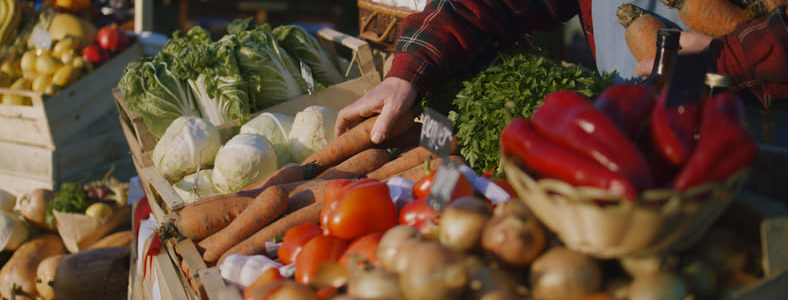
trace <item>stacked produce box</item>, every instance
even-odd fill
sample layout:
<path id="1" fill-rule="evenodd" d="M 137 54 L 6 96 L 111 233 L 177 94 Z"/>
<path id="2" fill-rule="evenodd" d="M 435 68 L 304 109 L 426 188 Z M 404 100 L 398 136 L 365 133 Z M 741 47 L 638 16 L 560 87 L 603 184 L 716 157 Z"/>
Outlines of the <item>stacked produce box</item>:
<path id="1" fill-rule="evenodd" d="M 35 11 L 23 1 L 6 1 L 19 10 L 13 16 L 15 27 L 5 28 L 6 39 L 0 48 L 0 121 L 0 149 L 4 154 L 0 162 L 0 186 L 19 196 L 33 188 L 55 189 L 60 182 L 101 176 L 111 164 L 131 164 L 126 155 L 128 148 L 123 141 L 121 130 L 114 121 L 111 89 L 116 85 L 125 65 L 141 57 L 141 47 L 113 25 L 98 29 L 81 17 L 43 5 Z"/>

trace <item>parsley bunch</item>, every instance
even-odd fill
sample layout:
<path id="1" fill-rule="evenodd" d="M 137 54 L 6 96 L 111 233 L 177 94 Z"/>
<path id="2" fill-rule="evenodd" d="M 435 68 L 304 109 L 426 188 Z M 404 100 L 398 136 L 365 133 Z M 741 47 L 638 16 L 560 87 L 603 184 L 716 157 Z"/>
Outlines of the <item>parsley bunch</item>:
<path id="1" fill-rule="evenodd" d="M 453 107 L 448 116 L 455 124 L 455 134 L 459 140 L 460 152 L 473 169 L 483 171 L 496 169 L 500 171 L 499 142 L 499 135 L 511 117 L 523 116 L 528 117 L 541 103 L 546 94 L 557 90 L 566 89 L 574 90 L 592 99 L 605 88 L 610 85 L 615 74 L 605 74 L 602 78 L 579 67 L 565 67 L 547 59 L 509 50 L 501 53 L 496 63 L 468 80 L 462 81 L 462 87 L 451 100 L 446 98 L 447 91 L 456 90 L 457 80 L 450 80 L 425 96 L 425 105 L 436 106 L 449 100 Z M 509 100 L 515 104 L 510 112 L 505 105 Z"/>

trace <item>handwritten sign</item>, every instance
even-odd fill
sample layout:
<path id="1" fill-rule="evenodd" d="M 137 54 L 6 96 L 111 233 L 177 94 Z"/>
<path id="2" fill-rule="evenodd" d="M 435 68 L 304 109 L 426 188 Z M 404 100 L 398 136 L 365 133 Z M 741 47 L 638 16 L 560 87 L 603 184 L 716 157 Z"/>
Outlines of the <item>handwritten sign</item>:
<path id="1" fill-rule="evenodd" d="M 452 130 L 453 124 L 447 117 L 428 107 L 426 107 L 422 118 L 423 122 L 420 138 L 420 145 L 426 148 L 440 157 L 448 157 L 450 153 L 453 134 Z"/>

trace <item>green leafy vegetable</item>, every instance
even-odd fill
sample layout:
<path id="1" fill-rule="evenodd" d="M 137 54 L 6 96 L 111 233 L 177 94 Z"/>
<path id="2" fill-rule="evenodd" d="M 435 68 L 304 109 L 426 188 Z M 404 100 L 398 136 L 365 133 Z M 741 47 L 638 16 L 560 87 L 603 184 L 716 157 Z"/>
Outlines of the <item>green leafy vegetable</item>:
<path id="1" fill-rule="evenodd" d="M 236 55 L 242 76 L 247 79 L 249 95 L 255 111 L 269 107 L 297 97 L 306 92 L 306 84 L 293 60 L 284 49 L 278 45 L 267 26 L 261 26 L 248 31 L 241 32 L 237 37 L 240 45 L 236 51 Z M 235 35 L 227 35 L 222 40 L 231 38 Z"/>
<path id="2" fill-rule="evenodd" d="M 65 182 L 61 184 L 59 191 L 55 192 L 54 200 L 47 204 L 46 217 L 46 221 L 51 228 L 54 223 L 54 215 L 53 210 L 56 210 L 60 212 L 83 214 L 91 203 L 88 198 L 81 185 L 73 182 Z"/>
<path id="3" fill-rule="evenodd" d="M 590 98 L 601 92 L 604 88 L 612 83 L 613 74 L 606 74 L 601 78 L 595 74 L 586 74 L 581 67 L 563 67 L 550 60 L 509 50 L 501 53 L 497 63 L 462 83 L 462 88 L 455 94 L 446 91 L 458 90 L 457 80 L 446 81 L 444 86 L 437 87 L 425 97 L 427 105 L 440 107 L 441 103 L 452 103 L 452 109 L 449 113 L 449 118 L 453 120 L 456 126 L 455 133 L 459 140 L 460 152 L 473 168 L 482 171 L 500 169 L 499 148 L 498 138 L 509 117 L 523 116 L 528 117 L 541 102 L 545 95 L 556 90 L 565 89 L 574 90 Z M 504 105 L 510 101 L 514 103 L 513 108 L 510 112 Z"/>
<path id="4" fill-rule="evenodd" d="M 287 50 L 287 52 L 297 59 L 307 64 L 311 69 L 317 81 L 323 84 L 328 85 L 336 84 L 345 80 L 344 76 L 341 75 L 333 63 L 319 45 L 317 39 L 308 33 L 302 27 L 295 25 L 282 25 L 273 29 L 272 32 L 278 43 Z"/>
<path id="5" fill-rule="evenodd" d="M 140 114 L 151 133 L 158 138 L 162 136 L 172 121 L 181 116 L 201 116 L 188 85 L 185 81 L 177 77 L 170 67 L 169 63 L 160 58 L 144 58 L 128 65 L 118 85 L 131 110 Z"/>

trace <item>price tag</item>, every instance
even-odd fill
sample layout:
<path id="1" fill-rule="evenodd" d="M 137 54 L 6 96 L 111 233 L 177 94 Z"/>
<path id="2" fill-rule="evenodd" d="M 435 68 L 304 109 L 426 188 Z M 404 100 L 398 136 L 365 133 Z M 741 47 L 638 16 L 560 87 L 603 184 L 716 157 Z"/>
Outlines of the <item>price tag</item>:
<path id="1" fill-rule="evenodd" d="M 457 162 L 448 159 L 444 159 L 442 164 L 437 171 L 427 202 L 430 207 L 438 211 L 442 211 L 445 206 L 451 199 L 452 193 L 458 181 L 460 174 L 459 166 Z"/>
<path id="2" fill-rule="evenodd" d="M 449 156 L 451 148 L 451 143 L 453 135 L 452 128 L 453 128 L 453 124 L 447 117 L 428 107 L 425 107 L 424 113 L 422 118 L 423 122 L 420 138 L 420 145 L 426 148 L 437 155 L 444 158 Z"/>

